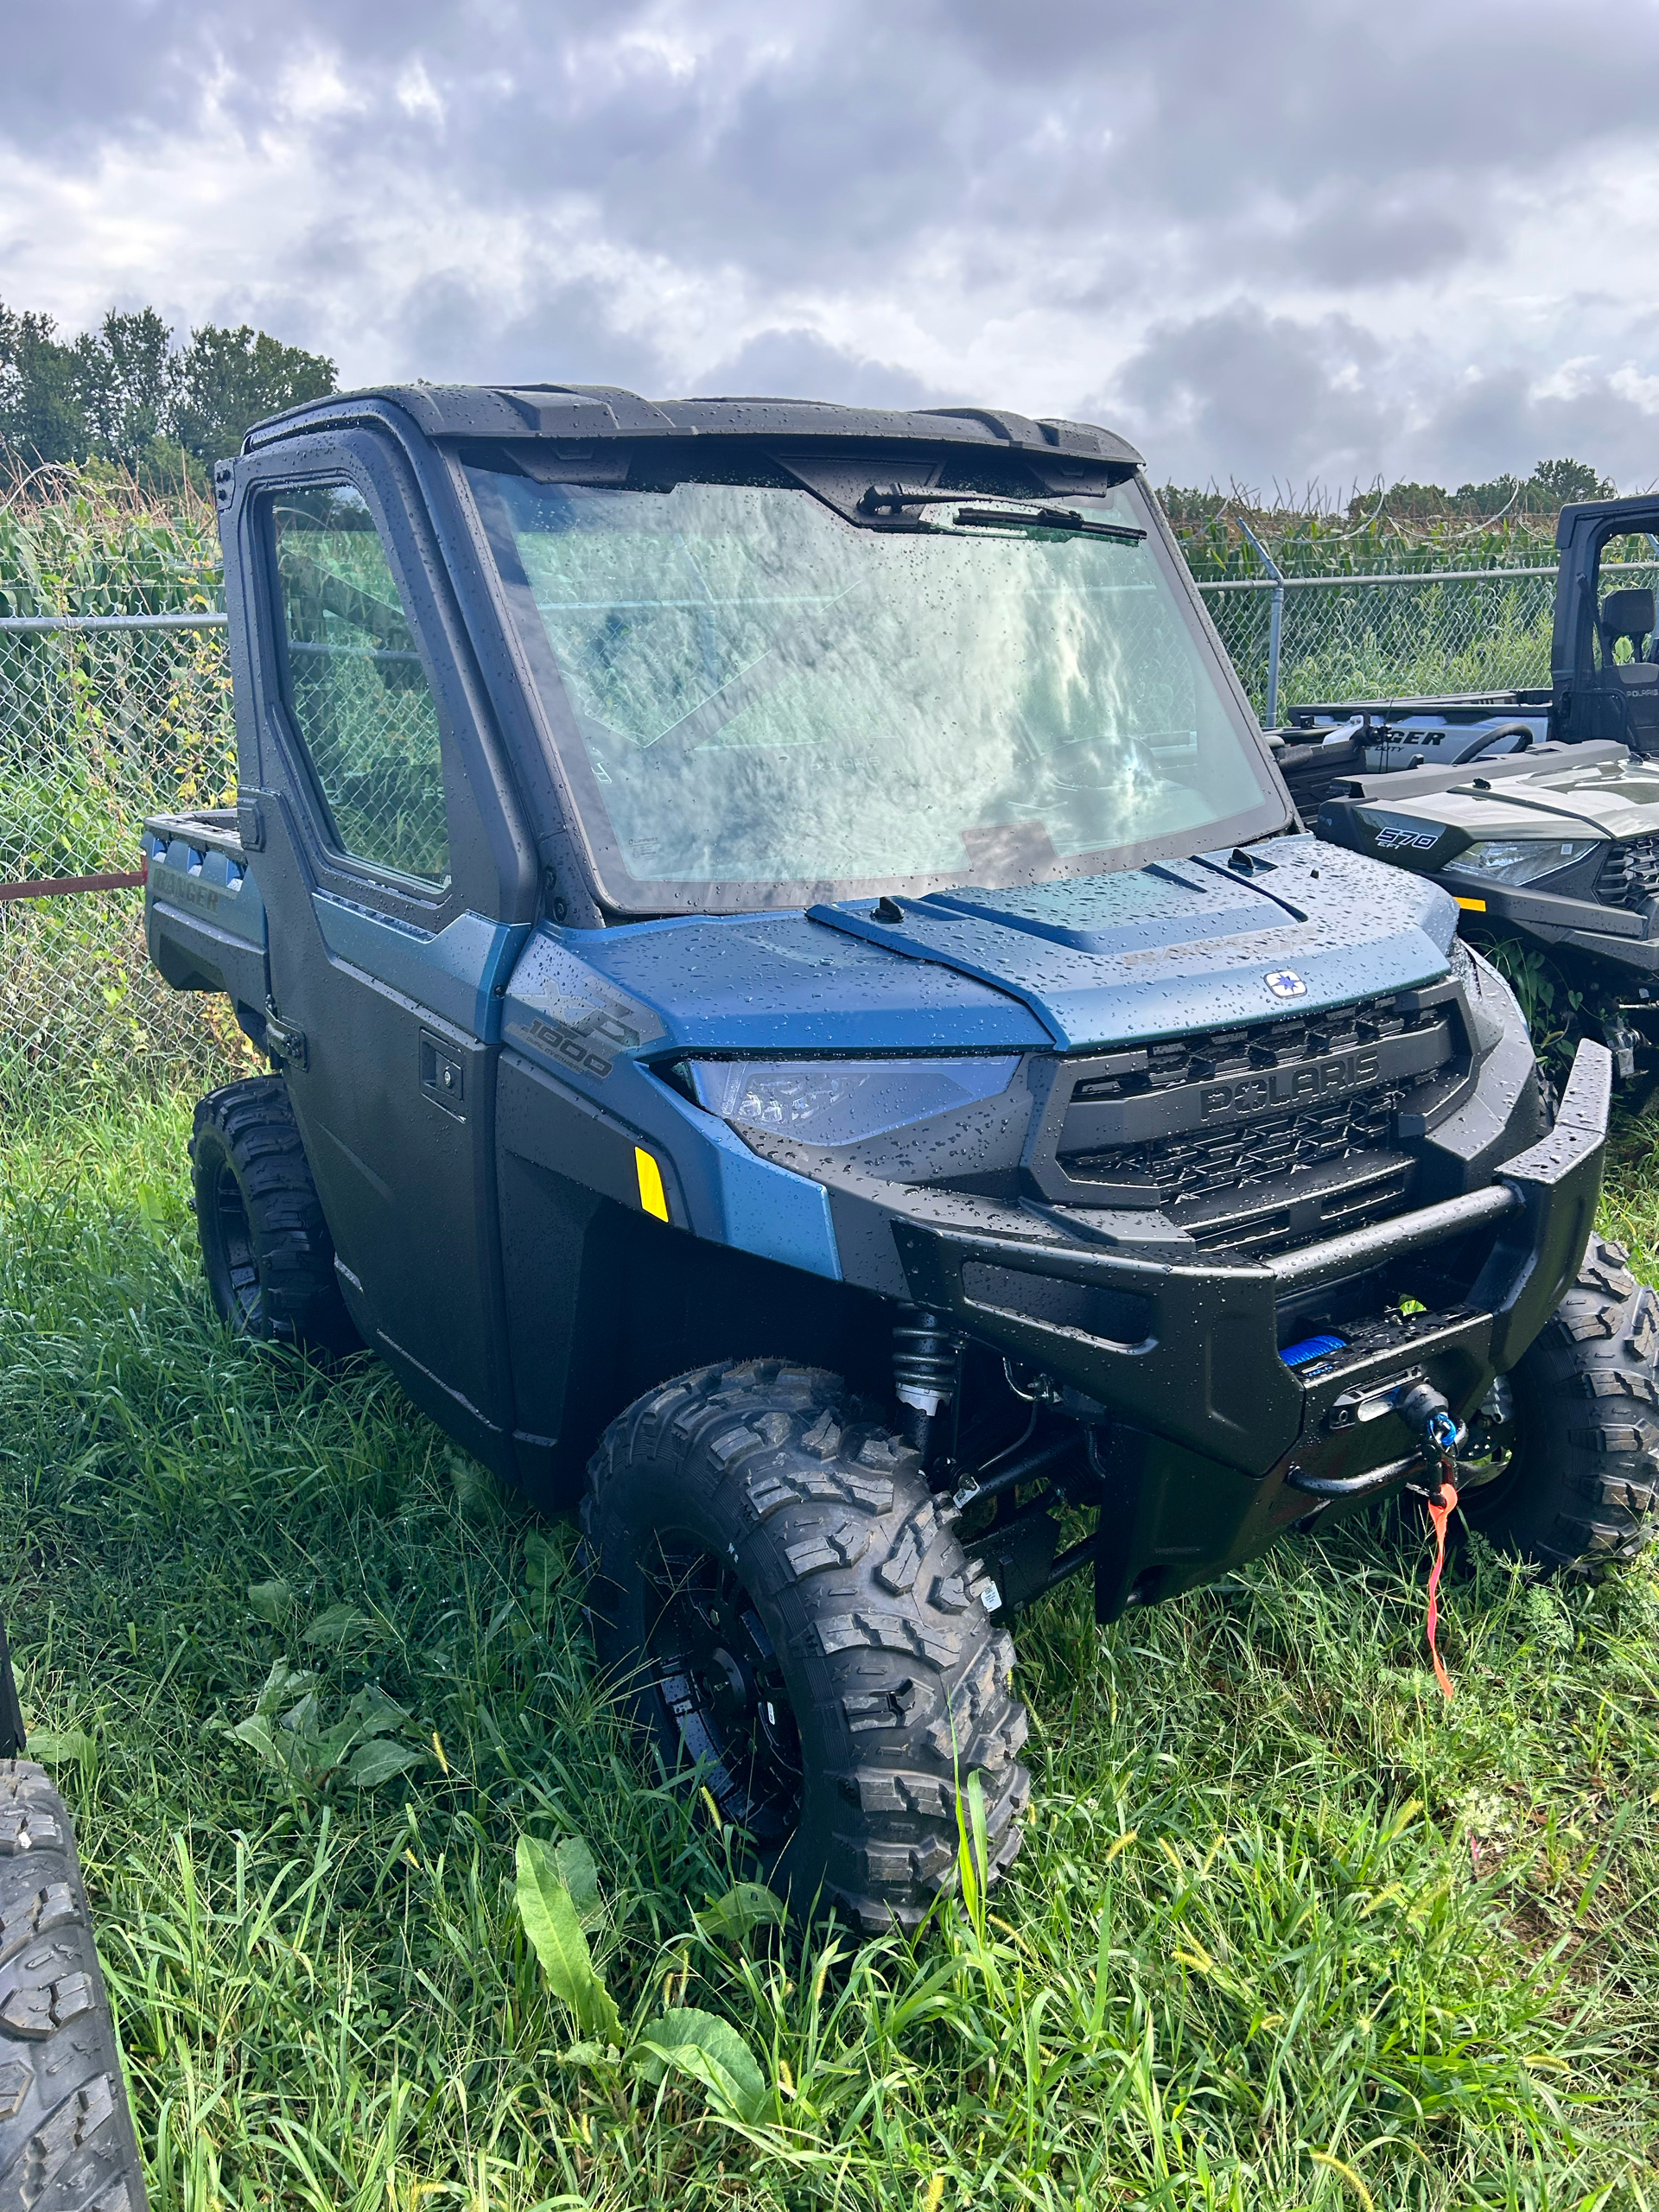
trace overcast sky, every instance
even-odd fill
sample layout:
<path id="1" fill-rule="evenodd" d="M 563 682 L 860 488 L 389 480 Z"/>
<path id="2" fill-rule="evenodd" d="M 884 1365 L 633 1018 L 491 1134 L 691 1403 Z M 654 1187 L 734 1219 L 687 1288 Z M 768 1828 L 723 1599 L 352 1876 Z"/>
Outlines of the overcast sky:
<path id="1" fill-rule="evenodd" d="M 1570 452 L 1635 489 L 1659 477 L 1659 4 L 1534 0 L 5 0 L 0 81 L 0 298 L 83 326 L 110 305 L 156 304 L 176 323 L 249 321 L 334 356 L 347 385 L 391 377 L 621 382 L 654 395 L 753 391 L 916 404 L 971 399 L 1110 423 L 1140 442 L 1157 480 L 1346 487 L 1383 473 L 1456 483 Z"/>

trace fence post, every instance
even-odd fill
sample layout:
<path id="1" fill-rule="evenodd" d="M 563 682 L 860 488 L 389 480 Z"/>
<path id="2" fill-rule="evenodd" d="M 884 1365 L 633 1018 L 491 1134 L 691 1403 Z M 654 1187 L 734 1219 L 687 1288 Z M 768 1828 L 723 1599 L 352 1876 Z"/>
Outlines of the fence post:
<path id="1" fill-rule="evenodd" d="M 1282 572 L 1242 516 L 1237 517 L 1240 529 L 1264 566 L 1274 586 L 1271 594 L 1267 685 L 1263 725 L 1268 728 L 1277 726 L 1284 591 Z"/>

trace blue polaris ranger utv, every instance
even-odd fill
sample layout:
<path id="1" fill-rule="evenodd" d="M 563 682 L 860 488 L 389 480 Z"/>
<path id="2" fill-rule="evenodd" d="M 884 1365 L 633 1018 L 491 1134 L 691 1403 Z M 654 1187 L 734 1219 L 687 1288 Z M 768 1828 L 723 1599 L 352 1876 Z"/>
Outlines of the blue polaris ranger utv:
<path id="1" fill-rule="evenodd" d="M 1608 1054 L 1586 1042 L 1552 1116 L 1510 992 L 1455 936 L 1446 892 L 1306 836 L 1128 445 L 1101 429 L 978 409 L 892 413 L 762 399 L 652 403 L 609 387 L 416 387 L 334 397 L 262 425 L 219 474 L 239 747 L 238 805 L 147 824 L 150 956 L 176 987 L 223 992 L 273 1070 L 203 1100 L 190 1149 L 207 1284 L 233 1329 L 337 1355 L 366 1345 L 452 1436 L 548 1511 L 580 1509 L 598 1656 L 671 1765 L 696 1768 L 773 1882 L 872 1928 L 914 1923 L 955 1876 L 959 1787 L 981 1774 L 994 1872 L 1014 1855 L 1027 1790 L 1008 1623 L 1068 1575 L 1088 1573 L 1101 1620 L 1211 1580 L 1279 1537 L 1454 1471 L 1468 1520 L 1527 1560 L 1582 1571 L 1638 1546 L 1659 1449 L 1652 1301 L 1592 1230 L 1606 1134 Z"/>

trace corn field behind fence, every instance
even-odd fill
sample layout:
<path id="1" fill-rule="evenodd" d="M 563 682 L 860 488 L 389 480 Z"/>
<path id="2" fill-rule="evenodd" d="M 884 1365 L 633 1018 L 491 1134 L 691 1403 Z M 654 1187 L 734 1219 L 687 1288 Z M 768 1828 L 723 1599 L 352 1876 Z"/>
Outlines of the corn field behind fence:
<path id="1" fill-rule="evenodd" d="M 1351 577 L 1306 576 L 1224 581 L 1200 585 L 1205 601 L 1259 715 L 1270 724 L 1298 706 L 1352 698 L 1384 698 L 1548 686 L 1555 572 L 1554 564 L 1516 569 L 1389 572 Z"/>
<path id="2" fill-rule="evenodd" d="M 235 782 L 233 724 L 223 614 L 181 613 L 68 617 L 0 615 L 0 1112 L 7 1116 L 209 1084 L 254 1064 L 221 1001 L 172 992 L 148 966 L 142 940 L 142 891 L 129 887 L 34 896 L 41 886 L 135 872 L 140 868 L 139 823 L 148 811 L 231 803 Z M 1259 715 L 1282 715 L 1300 702 L 1548 684 L 1554 571 L 1534 556 L 1526 568 L 1199 581 L 1201 592 Z M 1633 567 L 1629 581 L 1653 581 L 1659 567 Z"/>

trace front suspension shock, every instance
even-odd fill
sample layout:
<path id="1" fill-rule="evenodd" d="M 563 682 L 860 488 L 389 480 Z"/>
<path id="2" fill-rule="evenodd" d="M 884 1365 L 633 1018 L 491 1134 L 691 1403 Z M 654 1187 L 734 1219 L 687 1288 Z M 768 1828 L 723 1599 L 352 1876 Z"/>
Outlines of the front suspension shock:
<path id="1" fill-rule="evenodd" d="M 961 1340 L 950 1332 L 944 1316 L 928 1307 L 903 1307 L 893 1330 L 893 1371 L 903 1435 L 928 1462 L 941 1412 L 954 1402 L 959 1383 Z"/>

